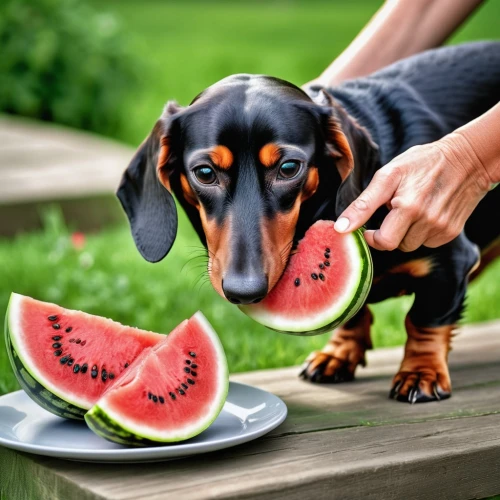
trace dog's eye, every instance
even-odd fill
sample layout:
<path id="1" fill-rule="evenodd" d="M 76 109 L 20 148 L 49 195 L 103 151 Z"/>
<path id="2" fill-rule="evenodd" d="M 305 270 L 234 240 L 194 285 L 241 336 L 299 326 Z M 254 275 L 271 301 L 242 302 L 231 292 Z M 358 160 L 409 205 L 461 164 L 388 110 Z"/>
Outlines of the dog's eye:
<path id="1" fill-rule="evenodd" d="M 211 167 L 205 166 L 201 166 L 194 169 L 194 173 L 198 181 L 199 181 L 204 184 L 213 184 L 216 180 L 216 175 L 214 171 Z"/>
<path id="2" fill-rule="evenodd" d="M 297 161 L 286 161 L 280 166 L 279 173 L 279 177 L 286 179 L 290 179 L 296 176 L 300 169 L 301 164 Z"/>

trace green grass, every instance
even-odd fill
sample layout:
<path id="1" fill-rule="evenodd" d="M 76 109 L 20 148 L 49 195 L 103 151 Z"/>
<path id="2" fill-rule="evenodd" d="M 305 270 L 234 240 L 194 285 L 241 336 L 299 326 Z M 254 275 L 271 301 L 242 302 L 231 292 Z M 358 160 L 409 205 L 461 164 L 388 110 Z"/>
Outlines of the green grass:
<path id="1" fill-rule="evenodd" d="M 315 77 L 352 39 L 382 2 L 358 0 L 354 2 L 276 0 L 247 2 L 239 1 L 154 1 L 110 0 L 104 4 L 93 0 L 96 8 L 116 13 L 126 27 L 146 67 L 143 90 L 120 108 L 128 119 L 128 126 L 118 138 L 136 145 L 149 133 L 165 102 L 174 98 L 185 105 L 204 87 L 232 73 L 243 72 L 271 74 L 301 84 Z M 197 283 L 203 269 L 203 260 L 198 258 L 201 246 L 184 215 L 180 213 L 179 232 L 173 250 L 163 262 L 153 265 L 142 260 L 135 248 L 126 224 L 89 237 L 83 251 L 77 251 L 71 246 L 68 232 L 55 212 L 51 212 L 44 232 L 21 235 L 12 240 L 0 240 L 0 311 L 4 311 L 11 291 L 113 318 L 124 323 L 159 332 L 168 332 L 178 323 L 199 309 L 203 311 L 221 336 L 228 358 L 231 372 L 300 364 L 309 351 L 322 346 L 329 335 L 313 337 L 291 337 L 268 330 L 256 324 L 218 296 L 208 284 Z M 465 321 L 472 322 L 498 318 L 500 266 L 498 261 L 470 290 Z M 401 344 L 404 340 L 403 318 L 411 303 L 411 298 L 400 298 L 373 307 L 375 318 L 373 336 L 376 347 Z M 491 1 L 454 37 L 452 42 L 499 37 L 500 2 Z M 2 338 L 0 342 L 0 394 L 17 388 L 7 360 Z"/>
<path id="2" fill-rule="evenodd" d="M 135 249 L 127 227 L 121 227 L 88 237 L 83 250 L 75 250 L 71 244 L 70 234 L 61 222 L 57 212 L 53 211 L 48 216 L 44 232 L 22 235 L 12 241 L 0 239 L 0 311 L 5 311 L 11 290 L 71 308 L 79 309 L 113 318 L 123 323 L 155 331 L 167 333 L 178 323 L 201 308 L 222 338 L 231 372 L 300 364 L 309 351 L 321 347 L 328 338 L 328 334 L 314 337 L 293 337 L 271 331 L 255 323 L 216 294 L 208 283 L 199 283 L 203 261 L 196 257 L 201 249 L 190 229 L 181 231 L 171 253 L 163 262 L 153 265 L 144 261 Z M 470 288 L 465 320 L 469 322 L 498 318 L 500 260 Z M 395 345 L 404 342 L 403 319 L 411 303 L 411 297 L 390 300 L 372 307 L 375 314 L 373 337 L 376 347 Z M 9 366 L 2 337 L 0 344 L 0 394 L 18 388 Z M 181 216 L 180 226 L 187 229 L 188 221 Z"/>

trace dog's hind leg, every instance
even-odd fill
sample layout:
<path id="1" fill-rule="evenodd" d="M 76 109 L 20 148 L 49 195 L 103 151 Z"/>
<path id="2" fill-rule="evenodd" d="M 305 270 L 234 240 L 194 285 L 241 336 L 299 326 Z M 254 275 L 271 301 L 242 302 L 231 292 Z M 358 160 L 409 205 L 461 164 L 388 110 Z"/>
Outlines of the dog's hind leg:
<path id="1" fill-rule="evenodd" d="M 370 334 L 372 315 L 366 304 L 357 314 L 341 327 L 335 330 L 331 338 L 324 348 L 319 351 L 311 352 L 300 375 L 304 378 L 313 382 L 336 383 L 354 380 L 356 367 L 360 364 L 365 367 L 365 351 L 372 348 Z"/>
<path id="2" fill-rule="evenodd" d="M 414 281 L 415 301 L 405 321 L 407 337 L 404 357 L 399 370 L 393 380 L 390 397 L 402 401 L 412 403 L 434 401 L 451 397 L 451 383 L 448 368 L 448 354 L 454 330 L 462 312 L 469 274 L 477 264 L 479 257 L 479 249 L 473 244 L 462 233 L 458 238 L 436 250 L 433 267 L 429 274 Z"/>
<path id="3" fill-rule="evenodd" d="M 448 354 L 455 325 L 450 325 L 435 327 L 415 327 L 408 315 L 405 322 L 408 338 L 406 343 L 404 357 L 399 370 L 393 380 L 393 385 L 389 397 L 402 401 L 411 403 L 431 401 L 445 399 L 451 396 L 451 383 L 447 364 Z"/>

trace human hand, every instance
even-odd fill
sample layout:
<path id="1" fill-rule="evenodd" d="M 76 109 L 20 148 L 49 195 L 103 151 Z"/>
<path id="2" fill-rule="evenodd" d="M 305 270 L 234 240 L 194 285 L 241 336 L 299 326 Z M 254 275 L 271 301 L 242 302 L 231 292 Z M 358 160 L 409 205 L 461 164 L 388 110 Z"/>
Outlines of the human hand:
<path id="1" fill-rule="evenodd" d="M 453 133 L 436 142 L 413 147 L 394 159 L 375 174 L 370 184 L 352 204 L 341 215 L 334 226 L 338 232 L 349 232 L 363 226 L 380 206 L 386 204 L 390 211 L 379 229 L 364 231 L 365 239 L 370 246 L 379 250 L 393 250 L 397 248 L 403 251 L 412 251 L 423 245 L 430 247 L 437 247 L 450 241 L 459 235 L 471 213 L 490 188 L 491 179 L 465 137 L 459 133 Z"/>

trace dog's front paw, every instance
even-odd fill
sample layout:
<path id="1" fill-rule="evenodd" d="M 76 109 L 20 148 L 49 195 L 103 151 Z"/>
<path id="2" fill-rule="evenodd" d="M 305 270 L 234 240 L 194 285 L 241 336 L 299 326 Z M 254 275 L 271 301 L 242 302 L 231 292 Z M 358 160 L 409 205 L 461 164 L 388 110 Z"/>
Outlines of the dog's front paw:
<path id="1" fill-rule="evenodd" d="M 432 368 L 426 368 L 419 371 L 399 371 L 393 379 L 393 385 L 389 397 L 396 400 L 413 404 L 440 400 L 449 398 L 451 395 L 451 384 L 446 364 L 443 371 Z"/>
<path id="2" fill-rule="evenodd" d="M 341 346 L 329 344 L 322 350 L 313 352 L 309 355 L 300 374 L 301 377 L 312 382 L 323 383 L 337 383 L 351 381 L 354 379 L 356 367 L 360 364 L 365 365 L 365 351 L 357 342 L 353 341 Z"/>

